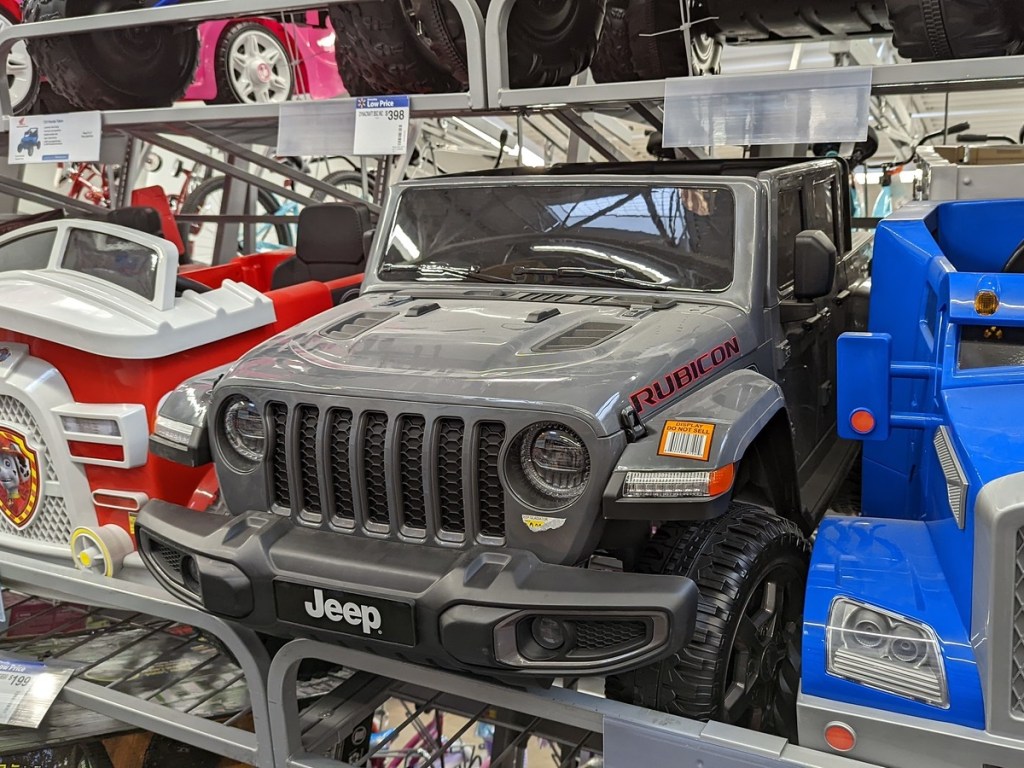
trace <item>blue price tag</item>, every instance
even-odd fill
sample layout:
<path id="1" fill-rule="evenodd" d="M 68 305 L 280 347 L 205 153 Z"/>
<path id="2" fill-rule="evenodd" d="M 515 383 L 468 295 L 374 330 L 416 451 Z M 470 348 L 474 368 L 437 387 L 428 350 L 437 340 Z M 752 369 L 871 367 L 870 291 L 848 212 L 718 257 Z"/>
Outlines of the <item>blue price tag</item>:
<path id="1" fill-rule="evenodd" d="M 409 130 L 410 108 L 409 96 L 368 96 L 356 98 L 354 146 L 354 155 L 382 155 L 403 154 L 406 150 Z"/>

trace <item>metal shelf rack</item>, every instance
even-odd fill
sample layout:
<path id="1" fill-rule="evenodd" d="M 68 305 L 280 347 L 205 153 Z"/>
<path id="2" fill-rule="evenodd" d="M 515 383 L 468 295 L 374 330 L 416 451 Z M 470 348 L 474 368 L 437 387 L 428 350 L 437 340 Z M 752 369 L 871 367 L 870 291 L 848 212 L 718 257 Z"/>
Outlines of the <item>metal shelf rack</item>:
<path id="1" fill-rule="evenodd" d="M 108 579 L 10 552 L 0 551 L 0 575 L 4 588 L 24 596 L 42 596 L 55 602 L 48 613 L 59 616 L 54 625 L 40 636 L 21 638 L 0 636 L 0 653 L 51 658 L 76 664 L 79 669 L 60 695 L 61 706 L 75 705 L 102 717 L 91 721 L 95 732 L 118 730 L 109 721 L 157 733 L 235 760 L 264 768 L 273 766 L 266 687 L 269 657 L 257 635 L 182 604 L 153 582 Z M 178 670 L 149 685 L 147 669 L 188 655 L 196 659 L 195 666 Z M 246 731 L 236 725 L 244 713 L 251 713 L 255 732 Z M 46 728 L 35 734 L 44 744 L 61 736 Z M 0 742 L 5 752 L 17 744 L 11 736 L 0 731 Z M 230 715 L 225 723 L 209 719 L 212 715 Z M 208 689 L 202 695 L 193 690 L 196 685 Z M 16 621 L 7 631 L 8 636 L 19 627 Z M 78 628 L 69 639 L 60 636 Z M 203 638 L 215 638 L 214 645 Z"/>

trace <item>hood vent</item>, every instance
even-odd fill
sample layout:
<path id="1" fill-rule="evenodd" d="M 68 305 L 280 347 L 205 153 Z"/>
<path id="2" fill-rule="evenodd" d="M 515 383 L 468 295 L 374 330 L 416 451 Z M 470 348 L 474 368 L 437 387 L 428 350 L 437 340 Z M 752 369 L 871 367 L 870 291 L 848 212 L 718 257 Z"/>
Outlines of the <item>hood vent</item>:
<path id="1" fill-rule="evenodd" d="M 397 315 L 397 313 L 393 312 L 367 311 L 346 318 L 338 323 L 323 330 L 321 334 L 337 340 L 351 340 Z"/>
<path id="2" fill-rule="evenodd" d="M 546 341 L 534 348 L 534 352 L 564 352 L 592 348 L 606 341 L 630 326 L 626 324 L 593 321 L 583 323 L 557 336 Z"/>

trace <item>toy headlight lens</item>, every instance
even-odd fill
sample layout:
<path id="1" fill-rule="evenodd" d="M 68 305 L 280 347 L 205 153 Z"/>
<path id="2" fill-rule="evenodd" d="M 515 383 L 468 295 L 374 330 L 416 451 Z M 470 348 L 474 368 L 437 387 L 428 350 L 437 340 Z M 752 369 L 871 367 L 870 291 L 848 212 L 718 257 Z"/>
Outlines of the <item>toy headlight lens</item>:
<path id="1" fill-rule="evenodd" d="M 263 460 L 266 447 L 266 428 L 262 415 L 252 401 L 240 396 L 235 396 L 229 400 L 223 410 L 223 427 L 228 446 L 242 459 L 249 464 L 257 463 Z"/>
<path id="2" fill-rule="evenodd" d="M 827 669 L 830 674 L 896 695 L 944 708 L 950 705 L 943 661 L 937 637 L 929 626 L 881 609 L 840 597 L 832 603 L 827 628 Z"/>
<path id="3" fill-rule="evenodd" d="M 553 423 L 535 424 L 520 433 L 509 453 L 509 473 L 515 488 L 520 491 L 525 501 L 533 506 L 544 508 L 554 508 L 566 505 L 580 496 L 585 488 L 590 474 L 590 457 L 583 440 L 572 430 L 562 425 Z"/>

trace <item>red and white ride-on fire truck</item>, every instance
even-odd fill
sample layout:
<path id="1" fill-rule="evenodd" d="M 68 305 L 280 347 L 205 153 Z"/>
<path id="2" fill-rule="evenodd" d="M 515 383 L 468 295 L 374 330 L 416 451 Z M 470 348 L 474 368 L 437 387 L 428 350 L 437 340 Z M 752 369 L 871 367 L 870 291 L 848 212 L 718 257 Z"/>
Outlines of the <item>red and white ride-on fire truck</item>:
<path id="1" fill-rule="evenodd" d="M 242 257 L 227 264 L 179 273 L 179 250 L 169 241 L 138 229 L 101 221 L 70 219 L 31 225 L 0 238 L 0 292 L 4 296 L 0 320 L 0 549 L 75 562 L 78 567 L 109 576 L 135 563 L 134 515 L 150 497 L 189 503 L 195 493 L 200 500 L 214 478 L 209 466 L 186 467 L 152 454 L 147 443 L 151 430 L 160 432 L 156 413 L 162 397 L 182 381 L 231 362 L 258 343 L 358 292 L 365 255 L 362 237 L 368 225 L 365 206 L 336 204 L 306 208 L 301 215 L 296 249 Z"/>

